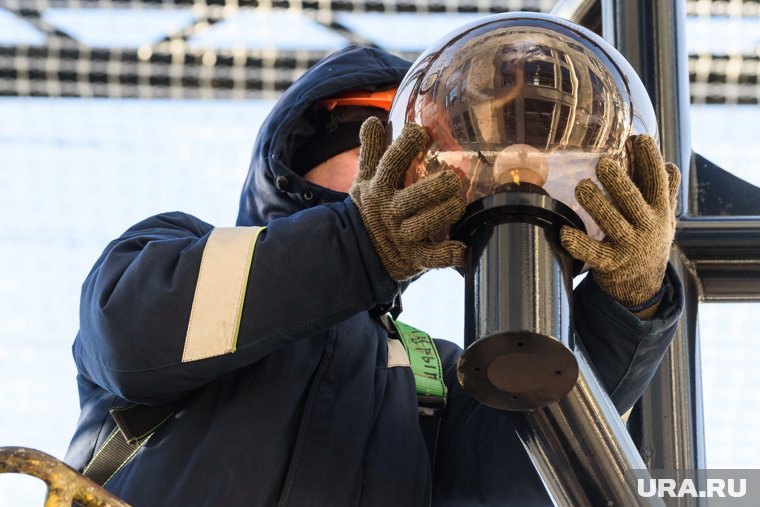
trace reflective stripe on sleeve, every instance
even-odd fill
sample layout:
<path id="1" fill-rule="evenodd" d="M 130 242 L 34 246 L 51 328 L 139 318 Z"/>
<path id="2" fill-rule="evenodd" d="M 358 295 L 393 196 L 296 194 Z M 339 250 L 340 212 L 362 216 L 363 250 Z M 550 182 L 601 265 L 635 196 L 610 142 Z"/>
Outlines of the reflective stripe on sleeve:
<path id="1" fill-rule="evenodd" d="M 265 227 L 236 227 L 232 228 L 216 228 L 211 232 L 203 253 L 183 351 L 182 362 L 192 361 L 234 352 L 236 344 L 249 272 L 257 237 Z"/>

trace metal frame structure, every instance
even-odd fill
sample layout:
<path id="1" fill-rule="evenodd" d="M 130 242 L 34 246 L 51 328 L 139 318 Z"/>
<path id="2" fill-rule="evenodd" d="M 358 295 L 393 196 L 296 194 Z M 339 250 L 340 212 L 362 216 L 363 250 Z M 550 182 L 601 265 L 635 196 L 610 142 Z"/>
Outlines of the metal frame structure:
<path id="1" fill-rule="evenodd" d="M 684 282 L 686 305 L 675 339 L 656 376 L 639 404 L 636 428 L 640 433 L 640 451 L 650 469 L 697 469 L 705 467 L 705 453 L 699 348 L 698 315 L 699 301 L 723 301 L 732 302 L 760 300 L 760 189 L 741 181 L 691 151 L 687 59 L 684 41 L 686 0 L 574 0 L 560 2 L 553 12 L 594 29 L 601 27 L 603 36 L 619 49 L 641 76 L 654 103 L 660 129 L 663 153 L 666 159 L 675 161 L 682 169 L 683 179 L 676 239 L 671 258 Z M 701 504 L 703 500 L 681 499 L 679 505 Z"/>
<path id="2" fill-rule="evenodd" d="M 349 13 L 382 13 L 390 16 L 400 13 L 438 14 L 443 13 L 498 13 L 516 10 L 545 12 L 555 4 L 553 0 L 331 0 L 5 0 L 0 8 L 31 25 L 46 38 L 43 44 L 0 44 L 0 96 L 47 96 L 120 98 L 276 98 L 308 68 L 331 51 L 322 49 L 310 50 L 247 48 L 198 48 L 189 43 L 192 38 L 213 25 L 232 20 L 239 14 L 257 11 L 294 11 L 351 42 L 376 45 L 371 38 L 343 24 L 339 15 Z M 75 36 L 45 21 L 47 9 L 135 9 L 173 11 L 190 10 L 195 14 L 193 20 L 158 40 L 138 47 L 91 47 Z M 760 55 L 751 52 L 726 54 L 693 53 L 688 55 L 689 78 L 691 82 L 691 100 L 696 103 L 760 104 Z M 692 16 L 759 16 L 760 2 L 752 0 L 685 0 L 686 13 Z M 574 20 L 601 33 L 601 0 L 563 0 L 556 4 L 553 13 Z M 418 51 L 399 51 L 400 55 L 413 60 Z"/>

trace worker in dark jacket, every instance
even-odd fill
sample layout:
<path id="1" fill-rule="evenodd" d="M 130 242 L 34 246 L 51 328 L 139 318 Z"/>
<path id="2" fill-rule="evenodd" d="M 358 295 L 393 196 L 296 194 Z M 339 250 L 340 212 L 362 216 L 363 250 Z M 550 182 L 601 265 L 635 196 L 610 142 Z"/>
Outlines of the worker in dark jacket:
<path id="1" fill-rule="evenodd" d="M 402 283 L 428 268 L 459 265 L 465 246 L 451 241 L 431 250 L 418 233 L 405 235 L 377 213 L 387 212 L 386 198 L 409 208 L 413 217 L 429 209 L 414 196 L 424 194 L 447 208 L 436 227 L 455 221 L 464 209 L 446 175 L 403 197 L 382 180 L 404 169 L 426 138 L 423 130 L 409 127 L 383 158 L 382 126 L 379 120 L 367 121 L 362 131 L 363 148 L 359 167 L 358 126 L 369 116 L 383 116 L 381 107 L 337 107 L 326 123 L 324 101 L 350 91 L 379 92 L 397 87 L 410 63 L 372 48 L 349 47 L 315 65 L 283 95 L 261 127 L 241 199 L 237 227 L 217 228 L 185 213 L 165 213 L 138 223 L 107 246 L 83 285 L 79 333 L 73 346 L 82 413 L 65 461 L 80 471 L 93 461 L 120 421 L 129 420 L 134 406 L 157 410 L 134 421 L 135 456 L 107 480 L 106 488 L 133 505 L 378 506 L 552 505 L 543 486 L 505 415 L 472 400 L 456 383 L 455 364 L 461 350 L 453 343 L 436 339 L 448 390 L 448 403 L 442 421 L 433 465 L 418 420 L 418 399 L 411 370 L 377 316 L 396 299 Z M 642 320 L 589 277 L 576 289 L 576 327 L 619 411 L 629 408 L 649 381 L 673 335 L 682 300 L 679 281 L 664 260 L 650 275 L 660 279 L 644 310 L 654 314 Z M 398 264 L 392 251 L 414 252 L 429 252 Z M 663 171 L 661 161 L 653 160 L 653 169 Z"/>

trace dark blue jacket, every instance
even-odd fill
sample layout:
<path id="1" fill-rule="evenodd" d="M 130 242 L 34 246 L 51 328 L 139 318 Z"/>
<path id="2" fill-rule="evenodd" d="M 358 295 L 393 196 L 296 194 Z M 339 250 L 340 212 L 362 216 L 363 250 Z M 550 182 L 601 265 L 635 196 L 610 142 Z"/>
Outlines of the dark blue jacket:
<path id="1" fill-rule="evenodd" d="M 449 387 L 449 405 L 442 423 L 436 464 L 433 471 L 418 422 L 416 388 L 410 368 L 388 365 L 388 335 L 368 311 L 393 300 L 400 286 L 388 277 L 374 251 L 355 206 L 346 195 L 311 185 L 288 169 L 292 152 L 315 129 L 317 101 L 345 90 L 386 88 L 399 82 L 410 64 L 374 49 L 351 47 L 319 63 L 287 91 L 261 128 L 241 200 L 238 226 L 267 225 L 257 239 L 243 298 L 235 350 L 198 359 L 182 361 L 202 260 L 213 226 L 184 213 L 166 213 L 137 224 L 107 246 L 83 285 L 79 333 L 73 346 L 82 413 L 65 461 L 81 470 L 115 427 L 108 410 L 136 404 L 159 405 L 179 400 L 180 410 L 158 430 L 136 456 L 107 483 L 107 489 L 136 506 L 403 506 L 548 505 L 552 504 L 506 416 L 471 400 L 456 384 L 455 363 L 461 349 L 449 342 L 437 340 Z M 575 290 L 576 327 L 620 411 L 630 407 L 651 377 L 674 332 L 682 301 L 679 281 L 669 269 L 669 288 L 655 318 L 643 322 L 605 295 L 588 278 Z"/>

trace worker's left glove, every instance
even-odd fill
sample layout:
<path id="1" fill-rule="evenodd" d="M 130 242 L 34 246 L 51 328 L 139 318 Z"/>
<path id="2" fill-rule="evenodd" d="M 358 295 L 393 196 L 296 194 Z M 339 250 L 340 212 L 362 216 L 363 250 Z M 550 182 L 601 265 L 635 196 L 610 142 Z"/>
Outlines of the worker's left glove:
<path id="1" fill-rule="evenodd" d="M 358 175 L 349 193 L 356 206 L 377 254 L 389 275 L 396 281 L 407 280 L 429 269 L 464 265 L 465 243 L 452 240 L 435 243 L 430 240 L 431 235 L 456 222 L 465 212 L 465 203 L 460 195 L 461 183 L 454 171 L 447 170 L 404 187 L 407 170 L 414 159 L 421 154 L 428 140 L 428 135 L 422 126 L 411 124 L 405 125 L 398 139 L 386 150 L 383 124 L 377 118 L 371 117 L 365 121 L 360 130 L 361 149 Z"/>
<path id="2" fill-rule="evenodd" d="M 676 165 L 664 163 L 655 141 L 650 136 L 642 135 L 633 139 L 634 159 L 634 177 L 637 183 L 612 159 L 602 158 L 597 166 L 597 177 L 608 192 L 609 198 L 590 179 L 583 180 L 576 187 L 576 197 L 605 234 L 601 242 L 576 229 L 566 226 L 561 229 L 561 244 L 574 258 L 586 262 L 591 268 L 591 276 L 603 291 L 627 307 L 634 308 L 652 300 L 662 286 L 676 223 L 675 218 L 676 201 L 680 180 L 680 173 Z"/>

